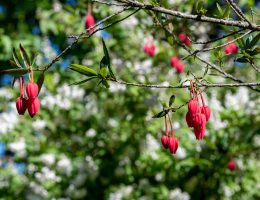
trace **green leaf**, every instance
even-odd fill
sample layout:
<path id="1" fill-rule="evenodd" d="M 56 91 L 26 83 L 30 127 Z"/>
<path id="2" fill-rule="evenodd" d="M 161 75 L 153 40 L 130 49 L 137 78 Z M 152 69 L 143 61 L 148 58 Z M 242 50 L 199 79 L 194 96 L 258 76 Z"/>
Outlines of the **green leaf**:
<path id="1" fill-rule="evenodd" d="M 20 53 L 25 64 L 28 69 L 30 66 L 30 60 L 28 55 L 26 51 L 20 43 L 20 47 L 19 45 L 20 49 Z"/>
<path id="2" fill-rule="evenodd" d="M 234 61 L 242 63 L 246 63 L 251 62 L 247 59 L 249 58 L 242 57 L 238 58 Z"/>
<path id="3" fill-rule="evenodd" d="M 250 47 L 251 48 L 257 44 L 260 38 L 260 33 L 256 35 L 252 40 L 249 45 Z"/>
<path id="4" fill-rule="evenodd" d="M 95 78 L 97 78 L 97 76 L 92 76 L 90 77 L 89 77 L 83 80 L 76 82 L 75 82 L 69 85 L 77 85 L 82 84 L 91 80 Z"/>
<path id="5" fill-rule="evenodd" d="M 7 69 L 9 70 L 4 70 L 0 71 L 0 74 L 8 74 L 14 76 L 21 76 L 29 72 L 28 71 L 27 69 Z"/>
<path id="6" fill-rule="evenodd" d="M 16 80 L 18 80 L 17 76 L 16 78 L 15 76 L 12 81 L 12 85 L 11 83 L 12 88 L 14 88 L 14 83 L 15 85 Z"/>
<path id="7" fill-rule="evenodd" d="M 100 74 L 102 77 L 106 77 L 108 73 L 108 72 L 107 68 L 101 68 L 100 70 Z"/>
<path id="8" fill-rule="evenodd" d="M 169 111 L 170 110 L 164 110 L 154 115 L 153 118 L 160 118 L 165 116 Z"/>
<path id="9" fill-rule="evenodd" d="M 107 65 L 110 75 L 112 78 L 116 79 L 116 77 L 115 77 L 111 67 L 110 64 L 110 59 L 108 51 L 105 43 L 103 39 L 102 40 L 104 55 L 104 57 L 102 58 L 101 63 L 105 64 L 106 65 Z M 103 60 L 103 63 L 102 61 Z"/>
<path id="10" fill-rule="evenodd" d="M 208 72 L 209 67 L 207 66 L 202 77 L 204 78 L 207 74 Z"/>
<path id="11" fill-rule="evenodd" d="M 90 68 L 89 67 L 77 64 L 71 64 L 70 68 L 69 66 L 70 69 L 79 73 L 83 75 L 90 76 L 97 76 L 97 72 Z"/>
<path id="12" fill-rule="evenodd" d="M 221 16 L 223 15 L 223 11 L 219 4 L 217 2 L 216 4 L 217 8 Z"/>
<path id="13" fill-rule="evenodd" d="M 230 14 L 230 7 L 231 6 L 227 5 L 222 16 L 224 18 L 228 18 Z"/>
<path id="14" fill-rule="evenodd" d="M 44 72 L 42 72 L 39 76 L 37 82 L 38 88 L 39 88 L 38 92 L 39 94 L 42 87 L 44 80 Z"/>
<path id="15" fill-rule="evenodd" d="M 175 95 L 172 95 L 169 100 L 169 107 L 171 107 L 175 100 Z"/>
<path id="16" fill-rule="evenodd" d="M 22 65 L 21 65 L 18 57 L 16 51 L 14 47 L 13 50 L 13 55 L 14 61 L 17 66 L 17 67 L 22 68 Z"/>
<path id="17" fill-rule="evenodd" d="M 107 88 L 111 87 L 110 86 L 106 80 L 102 80 L 102 84 Z"/>

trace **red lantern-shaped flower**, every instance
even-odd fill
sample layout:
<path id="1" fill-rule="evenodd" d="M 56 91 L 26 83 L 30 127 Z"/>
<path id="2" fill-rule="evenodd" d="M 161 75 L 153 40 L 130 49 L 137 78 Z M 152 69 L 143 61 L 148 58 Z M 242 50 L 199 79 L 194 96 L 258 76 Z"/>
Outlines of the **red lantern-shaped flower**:
<path id="1" fill-rule="evenodd" d="M 90 27 L 93 27 L 95 25 L 95 21 L 94 17 L 90 14 L 88 14 L 85 18 L 85 29 L 87 29 L 88 31 L 89 34 L 90 32 L 91 34 L 94 30 L 94 28 L 89 29 L 91 30 L 88 30 Z"/>
<path id="2" fill-rule="evenodd" d="M 234 171 L 236 167 L 236 163 L 235 162 L 231 160 L 231 161 L 228 162 L 227 166 L 230 171 Z"/>
<path id="3" fill-rule="evenodd" d="M 207 122 L 210 118 L 211 112 L 211 111 L 209 107 L 207 106 L 202 106 L 201 109 L 201 113 L 205 115 L 206 119 Z"/>
<path id="4" fill-rule="evenodd" d="M 168 147 L 168 136 L 167 135 L 163 135 L 161 138 L 161 141 L 164 148 L 167 149 Z"/>
<path id="5" fill-rule="evenodd" d="M 199 112 L 200 109 L 199 102 L 195 100 L 190 100 L 188 104 L 188 112 L 192 113 L 190 114 L 195 114 Z"/>
<path id="6" fill-rule="evenodd" d="M 24 115 L 25 112 L 27 108 L 27 100 L 23 97 L 18 97 L 16 101 L 16 107 L 19 114 L 20 115 Z"/>
<path id="7" fill-rule="evenodd" d="M 37 98 L 33 99 L 29 99 L 28 101 L 28 105 L 27 103 L 28 107 L 28 111 L 30 116 L 33 117 L 39 112 L 40 108 L 40 100 Z"/>
<path id="8" fill-rule="evenodd" d="M 29 99 L 33 99 L 37 97 L 38 95 L 38 85 L 35 83 L 31 82 L 27 84 L 26 87 L 26 92 Z"/>
<path id="9" fill-rule="evenodd" d="M 169 151 L 173 154 L 175 154 L 178 148 L 179 142 L 177 138 L 175 137 L 169 137 L 168 142 Z"/>

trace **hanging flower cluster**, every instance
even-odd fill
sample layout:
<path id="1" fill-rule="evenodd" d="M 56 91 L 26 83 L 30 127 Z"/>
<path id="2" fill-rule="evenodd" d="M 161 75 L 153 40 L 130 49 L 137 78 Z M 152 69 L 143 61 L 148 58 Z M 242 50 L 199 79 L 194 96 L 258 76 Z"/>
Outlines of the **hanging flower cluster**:
<path id="1" fill-rule="evenodd" d="M 171 64 L 172 68 L 176 69 L 177 73 L 180 74 L 184 72 L 184 68 L 185 68 L 183 63 L 181 61 L 177 56 L 173 56 L 171 59 Z"/>
<path id="2" fill-rule="evenodd" d="M 224 51 L 227 55 L 232 54 L 237 54 L 238 50 L 239 50 L 238 46 L 234 43 L 232 43 L 228 44 L 226 47 L 225 45 Z"/>
<path id="3" fill-rule="evenodd" d="M 183 33 L 178 34 L 178 37 L 180 41 L 184 44 L 189 47 L 191 44 L 191 40 L 186 34 L 182 32 Z"/>
<path id="4" fill-rule="evenodd" d="M 162 136 L 161 139 L 162 144 L 165 149 L 169 149 L 170 153 L 175 154 L 178 148 L 179 143 L 178 138 L 177 139 L 174 135 L 174 130 L 172 124 L 171 118 L 170 117 L 168 113 L 168 118 L 170 123 L 171 131 L 171 135 L 169 135 L 168 128 L 167 116 L 165 114 L 165 135 Z"/>
<path id="5" fill-rule="evenodd" d="M 230 171 L 234 171 L 235 170 L 237 165 L 236 164 L 233 160 L 230 160 L 227 164 L 227 166 Z"/>
<path id="6" fill-rule="evenodd" d="M 154 57 L 156 53 L 156 46 L 154 40 L 154 39 L 150 36 L 145 39 L 145 40 L 143 48 L 144 52 L 151 57 Z M 172 56 L 170 62 L 172 68 L 176 69 L 176 70 L 178 74 L 182 74 L 184 71 L 185 67 L 183 63 L 181 61 L 178 56 Z M 189 37 L 184 33 L 180 33 L 178 36 L 179 40 L 188 47 L 191 45 L 191 41 Z"/>
<path id="7" fill-rule="evenodd" d="M 206 129 L 206 123 L 210 118 L 210 116 L 211 112 L 209 107 L 205 105 L 204 99 L 202 93 L 199 88 L 199 87 L 195 86 L 197 85 L 191 81 L 190 82 L 190 99 L 188 105 L 188 111 L 186 115 L 186 120 L 187 124 L 189 127 L 194 129 L 194 132 L 197 140 L 199 140 L 203 139 Z M 199 99 L 201 99 L 201 103 L 200 101 Z"/>
<path id="8" fill-rule="evenodd" d="M 23 77 L 20 77 L 20 97 L 17 98 L 16 102 L 16 106 L 17 110 L 20 115 L 24 115 L 24 114 L 27 108 L 28 110 L 28 112 L 31 117 L 33 117 L 39 112 L 40 108 L 40 101 L 38 97 L 38 86 L 35 82 L 34 84 L 33 73 L 33 71 L 31 71 L 29 77 L 30 80 L 28 84 L 27 82 L 26 89 L 27 98 L 26 96 L 25 98 L 24 91 L 24 81 Z"/>
<path id="9" fill-rule="evenodd" d="M 151 57 L 154 57 L 156 52 L 156 46 L 154 41 L 152 37 L 147 37 L 149 38 L 146 38 L 143 49 L 144 49 L 144 52 Z"/>

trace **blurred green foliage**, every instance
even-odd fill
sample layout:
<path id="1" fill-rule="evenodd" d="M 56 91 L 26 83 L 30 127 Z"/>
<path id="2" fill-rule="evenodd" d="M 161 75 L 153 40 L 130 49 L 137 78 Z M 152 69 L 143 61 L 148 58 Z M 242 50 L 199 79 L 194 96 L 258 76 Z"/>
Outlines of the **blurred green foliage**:
<path id="1" fill-rule="evenodd" d="M 164 131 L 164 123 L 163 118 L 152 120 L 152 116 L 162 110 L 160 101 L 168 102 L 172 94 L 176 96 L 173 106 L 178 106 L 189 100 L 189 91 L 185 89 L 148 89 L 122 86 L 111 82 L 109 89 L 98 87 L 95 80 L 79 86 L 67 86 L 86 77 L 65 68 L 72 63 L 82 64 L 98 71 L 100 62 L 104 55 L 101 36 L 104 38 L 110 54 L 111 66 L 117 78 L 131 82 L 170 84 L 176 84 L 186 79 L 186 74 L 178 75 L 170 66 L 170 57 L 178 53 L 184 56 L 185 52 L 177 47 L 175 43 L 158 27 L 154 25 L 152 17 L 147 12 L 141 11 L 134 16 L 88 39 L 83 39 L 45 74 L 45 81 L 40 95 L 41 103 L 41 110 L 38 116 L 32 119 L 27 115 L 17 116 L 14 103 L 19 94 L 18 86 L 0 88 L 0 140 L 5 146 L 5 153 L 0 160 L 0 197 L 5 200 L 18 199 L 107 199 L 111 200 L 128 199 L 156 200 L 175 199 L 224 199 L 244 200 L 260 198 L 259 152 L 260 148 L 260 109 L 259 94 L 246 88 L 236 89 L 221 88 L 207 89 L 208 103 L 212 110 L 212 118 L 208 125 L 205 140 L 197 141 L 185 122 L 186 106 L 172 114 L 175 133 L 181 143 L 175 157 L 161 147 L 160 139 Z M 0 2 L 0 67 L 9 66 L 9 62 L 12 58 L 12 47 L 18 48 L 20 42 L 26 49 L 32 58 L 36 57 L 36 65 L 41 67 L 47 64 L 72 41 L 68 36 L 80 34 L 84 29 L 84 18 L 87 12 L 87 1 L 27 1 L 10 0 Z M 208 40 L 230 31 L 228 27 L 224 27 L 180 19 L 170 18 L 175 32 L 185 31 L 194 39 Z M 224 55 L 221 61 L 226 71 L 251 82 L 259 80 L 259 75 L 247 64 L 233 63 L 234 57 Z M 163 6 L 187 12 L 195 12 L 195 2 L 190 0 L 183 3 L 179 1 L 159 1 Z M 143 53 L 142 45 L 145 38 L 152 34 L 157 44 L 157 55 L 152 59 Z M 113 13 L 118 7 L 95 4 L 93 6 L 93 14 L 97 21 Z M 190 69 L 198 76 L 203 75 L 204 69 L 197 60 L 185 60 L 186 72 Z M 205 2 L 203 9 L 210 11 L 205 15 L 223 17 L 216 7 L 216 1 L 210 0 Z M 250 9 L 255 1 L 238 1 L 250 18 Z M 238 164 L 235 172 L 230 172 L 225 165 L 232 159 Z M 211 52 L 205 56 L 212 62 L 219 64 L 219 59 Z M 222 82 L 222 77 L 207 76 L 208 81 Z M 17 163 L 26 165 L 24 171 L 19 168 Z M 259 8 L 253 6 L 254 12 L 259 12 Z M 224 8 L 225 4 L 218 1 L 219 5 Z M 235 17 L 232 11 L 228 17 Z M 120 18 L 117 16 L 109 21 Z"/>

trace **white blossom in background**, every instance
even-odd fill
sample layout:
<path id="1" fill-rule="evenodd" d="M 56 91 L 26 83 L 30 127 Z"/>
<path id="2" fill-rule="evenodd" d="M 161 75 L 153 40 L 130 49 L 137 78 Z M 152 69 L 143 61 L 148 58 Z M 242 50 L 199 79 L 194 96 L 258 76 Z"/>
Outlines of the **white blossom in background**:
<path id="1" fill-rule="evenodd" d="M 136 72 L 137 70 L 138 74 L 146 74 L 151 73 L 152 69 L 152 60 L 150 59 L 146 59 L 148 60 L 144 60 L 143 62 L 135 62 L 134 64 L 134 68 Z"/>
<path id="2" fill-rule="evenodd" d="M 186 158 L 186 152 L 185 148 L 183 148 L 179 146 L 175 156 L 177 157 L 175 158 L 182 159 Z"/>
<path id="3" fill-rule="evenodd" d="M 181 192 L 183 191 L 179 188 L 177 188 L 173 190 L 170 190 L 168 200 L 190 200 L 190 197 L 188 193 L 186 192 Z"/>
<path id="4" fill-rule="evenodd" d="M 129 196 L 132 192 L 133 191 L 133 187 L 131 186 L 126 186 L 122 187 L 117 191 L 109 194 L 108 200 L 121 200 L 125 197 Z"/>
<path id="5" fill-rule="evenodd" d="M 91 156 L 86 156 L 85 161 L 86 161 L 89 168 L 94 171 L 98 171 L 99 168 L 98 167 L 95 162 Z"/>
<path id="6" fill-rule="evenodd" d="M 225 98 L 225 105 L 227 108 L 231 108 L 235 110 L 239 110 L 245 108 L 249 102 L 249 92 L 247 88 L 243 87 L 242 87 L 237 90 L 237 93 L 233 94 L 232 95 L 229 91 L 226 95 Z"/>
<path id="7" fill-rule="evenodd" d="M 163 178 L 164 178 L 162 173 L 160 172 L 161 173 L 156 173 L 155 178 L 155 180 L 159 182 L 163 180 Z"/>
<path id="8" fill-rule="evenodd" d="M 48 153 L 50 154 L 43 154 L 40 156 L 40 160 L 45 164 L 49 166 L 50 166 L 55 163 L 55 155 L 53 154 Z"/>
<path id="9" fill-rule="evenodd" d="M 13 129 L 15 126 L 19 121 L 19 115 L 17 113 L 16 109 L 15 102 L 10 102 L 12 103 L 8 103 L 7 108 L 8 106 L 8 111 L 0 113 L 0 123 L 1 121 L 0 128 L 0 134 L 5 134 Z"/>
<path id="10" fill-rule="evenodd" d="M 20 140 L 10 143 L 9 142 L 8 148 L 17 155 L 17 156 L 22 157 L 26 156 L 26 146 L 25 139 L 23 138 L 18 139 Z"/>
<path id="11" fill-rule="evenodd" d="M 161 146 L 159 142 L 150 134 L 147 134 L 146 137 L 145 144 L 144 153 L 150 156 L 151 156 L 152 159 L 156 160 L 160 157 L 159 156 L 156 151 L 161 148 Z"/>
<path id="12" fill-rule="evenodd" d="M 136 25 L 138 25 L 138 21 L 136 17 L 134 16 L 132 16 L 128 18 L 120 23 L 121 26 L 127 28 L 127 29 L 131 29 L 135 28 Z"/>
<path id="13" fill-rule="evenodd" d="M 174 121 L 176 122 L 173 122 L 173 129 L 176 130 L 180 128 L 180 123 L 178 121 Z"/>
<path id="14" fill-rule="evenodd" d="M 117 127 L 119 125 L 119 121 L 115 120 L 117 119 L 109 118 L 107 122 L 109 126 L 113 127 Z"/>
<path id="15" fill-rule="evenodd" d="M 66 158 L 68 157 L 64 157 L 58 161 L 57 166 L 57 170 L 61 173 L 66 174 L 68 177 L 71 173 L 72 169 L 72 165 L 70 159 Z"/>
<path id="16" fill-rule="evenodd" d="M 13 99 L 13 93 L 9 91 L 11 90 L 7 89 L 9 88 L 4 87 L 0 88 L 0 97 L 7 99 L 5 100 L 9 100 Z"/>
<path id="17" fill-rule="evenodd" d="M 56 12 L 60 12 L 62 8 L 62 6 L 60 2 L 56 0 L 55 2 L 54 0 L 53 6 L 53 10 Z"/>
<path id="18" fill-rule="evenodd" d="M 31 174 L 32 174 L 38 170 L 38 167 L 37 166 L 33 164 L 29 164 L 27 168 L 28 173 Z"/>
<path id="19" fill-rule="evenodd" d="M 43 40 L 43 42 L 41 46 L 42 46 L 43 51 L 44 55 L 48 55 L 48 58 L 51 59 L 55 57 L 56 57 L 57 53 L 55 51 L 51 46 L 51 43 L 48 37 L 45 37 Z"/>
<path id="20" fill-rule="evenodd" d="M 47 167 L 43 167 L 40 172 L 35 173 L 35 176 L 38 181 L 43 183 L 47 181 L 59 182 L 61 179 L 60 177 L 56 175 L 55 171 L 52 170 Z"/>
<path id="21" fill-rule="evenodd" d="M 34 130 L 39 131 L 45 128 L 46 126 L 46 121 L 42 120 L 36 120 L 32 122 L 32 126 Z"/>
<path id="22" fill-rule="evenodd" d="M 87 137 L 92 138 L 96 136 L 96 130 L 92 128 L 90 129 L 88 129 L 85 134 Z"/>
<path id="23" fill-rule="evenodd" d="M 126 89 L 126 85 L 114 83 L 115 82 L 110 82 L 110 86 L 109 90 L 114 93 L 115 92 L 125 91 Z"/>
<path id="24" fill-rule="evenodd" d="M 31 193 L 27 193 L 26 198 L 26 199 L 31 200 L 36 200 L 40 199 L 39 200 L 43 198 L 46 198 L 48 195 L 48 191 L 44 189 L 44 187 L 39 184 L 35 182 L 30 182 L 29 187 L 31 191 L 29 192 Z"/>

